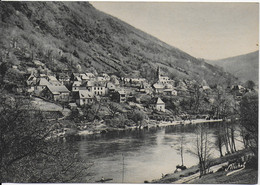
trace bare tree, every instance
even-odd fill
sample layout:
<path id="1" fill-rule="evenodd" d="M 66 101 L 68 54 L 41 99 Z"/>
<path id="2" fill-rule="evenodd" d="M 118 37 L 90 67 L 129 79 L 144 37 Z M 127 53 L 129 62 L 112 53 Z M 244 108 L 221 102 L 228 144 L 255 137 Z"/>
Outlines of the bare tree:
<path id="1" fill-rule="evenodd" d="M 177 140 L 179 144 L 176 149 L 178 153 L 179 153 L 181 158 L 182 166 L 184 166 L 184 158 L 183 154 L 185 150 L 185 148 L 184 147 L 187 142 L 186 143 L 185 137 L 183 133 L 182 132 L 180 136 Z"/>
<path id="2" fill-rule="evenodd" d="M 206 125 L 201 124 L 197 126 L 196 132 L 196 136 L 195 145 L 195 149 L 191 150 L 189 150 L 189 152 L 197 157 L 198 157 L 199 163 L 200 176 L 202 176 L 206 174 L 208 169 L 208 163 L 210 156 L 211 147 L 208 138 L 208 129 Z"/>
<path id="3" fill-rule="evenodd" d="M 0 166 L 1 182 L 39 182 L 43 183 L 52 182 L 83 182 L 83 174 L 87 176 L 87 170 L 91 165 L 83 162 L 76 154 L 67 148 L 68 145 L 61 144 L 61 143 L 51 137 L 54 133 L 56 126 L 53 122 L 47 122 L 41 112 L 34 109 L 30 104 L 29 100 L 22 99 L 18 99 L 18 97 L 1 93 L 0 98 L 1 102 L 0 107 L 0 127 L 1 125 L 0 133 L 1 164 Z"/>

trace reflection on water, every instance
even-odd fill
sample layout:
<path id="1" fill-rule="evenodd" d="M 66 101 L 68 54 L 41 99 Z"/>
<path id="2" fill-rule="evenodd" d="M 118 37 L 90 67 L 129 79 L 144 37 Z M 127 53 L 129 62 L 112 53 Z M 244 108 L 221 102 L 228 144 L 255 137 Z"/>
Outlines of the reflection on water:
<path id="1" fill-rule="evenodd" d="M 180 135 L 180 132 L 165 132 L 165 129 L 159 129 L 161 128 L 153 130 L 141 130 L 107 135 L 97 139 L 91 139 L 73 142 L 73 150 L 78 150 L 80 156 L 83 160 L 94 163 L 90 170 L 90 176 L 86 176 L 86 181 L 94 182 L 101 179 L 101 177 L 108 178 L 113 178 L 113 180 L 108 182 L 127 183 L 142 183 L 146 180 L 150 181 L 154 179 L 160 178 L 162 174 L 173 172 L 178 164 L 181 164 L 181 159 L 176 149 L 178 144 L 177 140 Z M 196 139 L 196 135 L 191 132 L 186 132 L 184 133 L 186 144 L 184 147 L 185 150 L 190 149 L 194 146 L 194 140 Z M 189 167 L 198 163 L 197 158 L 188 152 L 184 152 L 184 165 Z M 209 138 L 213 143 L 215 138 L 214 138 L 213 134 L 209 134 Z M 218 153 L 215 148 L 211 153 L 217 157 Z"/>

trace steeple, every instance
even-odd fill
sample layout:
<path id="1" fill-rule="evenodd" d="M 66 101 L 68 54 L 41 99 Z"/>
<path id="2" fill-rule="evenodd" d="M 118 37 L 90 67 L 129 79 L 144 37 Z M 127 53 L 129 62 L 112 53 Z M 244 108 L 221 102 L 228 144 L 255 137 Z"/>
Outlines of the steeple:
<path id="1" fill-rule="evenodd" d="M 160 71 L 160 67 L 158 65 L 157 72 L 157 78 L 159 81 L 161 73 Z"/>

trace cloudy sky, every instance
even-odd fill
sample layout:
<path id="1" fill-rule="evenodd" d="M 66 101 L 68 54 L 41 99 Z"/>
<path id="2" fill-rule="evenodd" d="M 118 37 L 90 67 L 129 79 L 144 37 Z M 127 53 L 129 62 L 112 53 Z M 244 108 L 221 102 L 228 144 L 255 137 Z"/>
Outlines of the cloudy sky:
<path id="1" fill-rule="evenodd" d="M 196 57 L 208 59 L 219 59 L 244 54 L 258 50 L 259 32 L 259 10 L 258 3 L 195 3 L 153 2 L 99 2 L 91 2 L 94 7 L 104 12 L 114 16 L 130 24 L 135 27 L 152 35 L 167 43 L 180 49 Z"/>

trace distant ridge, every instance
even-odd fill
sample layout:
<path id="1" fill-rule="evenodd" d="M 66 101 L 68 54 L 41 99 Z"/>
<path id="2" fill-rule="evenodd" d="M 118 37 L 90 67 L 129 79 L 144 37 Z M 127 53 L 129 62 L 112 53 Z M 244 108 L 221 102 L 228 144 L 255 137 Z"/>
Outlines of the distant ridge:
<path id="1" fill-rule="evenodd" d="M 247 80 L 251 80 L 258 84 L 259 78 L 259 51 L 255 51 L 247 54 L 236 56 L 218 60 L 212 60 L 207 61 L 208 63 L 221 67 L 226 71 L 232 74 L 240 79 L 241 81 L 246 82 Z"/>

